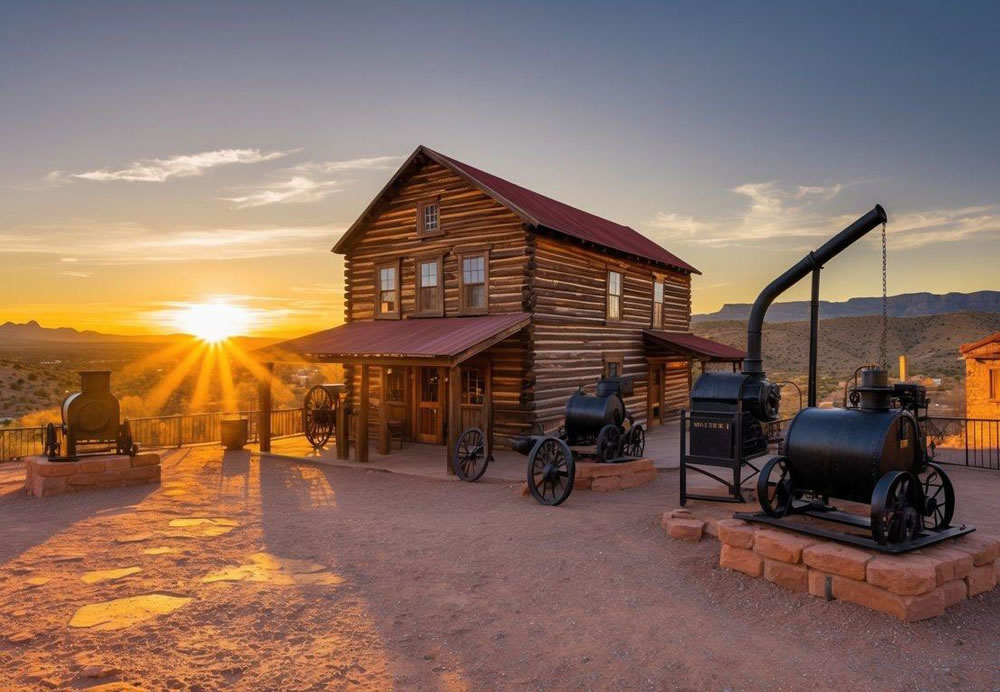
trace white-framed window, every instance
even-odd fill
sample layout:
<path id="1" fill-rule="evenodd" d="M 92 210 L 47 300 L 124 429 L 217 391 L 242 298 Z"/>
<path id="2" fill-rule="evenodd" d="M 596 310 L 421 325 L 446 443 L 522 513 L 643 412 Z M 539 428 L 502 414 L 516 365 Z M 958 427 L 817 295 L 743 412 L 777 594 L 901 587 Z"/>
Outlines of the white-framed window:
<path id="1" fill-rule="evenodd" d="M 622 275 L 619 271 L 609 270 L 607 281 L 606 319 L 611 320 L 620 320 L 622 315 L 621 308 L 622 286 Z"/>
<path id="2" fill-rule="evenodd" d="M 663 309 L 664 285 L 662 281 L 654 280 L 653 287 L 653 298 L 651 324 L 653 328 L 658 328 L 662 327 L 663 321 Z"/>
<path id="3" fill-rule="evenodd" d="M 461 293 L 461 308 L 463 312 L 483 312 L 487 310 L 488 301 L 487 290 L 487 254 L 464 255 L 460 257 Z"/>
<path id="4" fill-rule="evenodd" d="M 398 275 L 399 277 L 398 262 L 377 266 L 377 293 L 376 316 L 383 317 L 398 317 L 400 313 L 399 290 Z"/>
<path id="5" fill-rule="evenodd" d="M 438 230 L 438 216 L 439 210 L 438 205 L 435 203 L 425 205 L 423 209 L 423 228 L 425 232 L 432 232 Z"/>
<path id="6" fill-rule="evenodd" d="M 417 204 L 416 213 L 417 229 L 418 235 L 438 235 L 442 233 L 440 213 L 440 204 L 438 198 L 434 198 L 422 201 Z"/>
<path id="7" fill-rule="evenodd" d="M 416 264 L 417 298 L 417 312 L 423 314 L 432 314 L 439 315 L 443 313 L 442 262 L 440 255 L 435 257 L 417 259 Z"/>

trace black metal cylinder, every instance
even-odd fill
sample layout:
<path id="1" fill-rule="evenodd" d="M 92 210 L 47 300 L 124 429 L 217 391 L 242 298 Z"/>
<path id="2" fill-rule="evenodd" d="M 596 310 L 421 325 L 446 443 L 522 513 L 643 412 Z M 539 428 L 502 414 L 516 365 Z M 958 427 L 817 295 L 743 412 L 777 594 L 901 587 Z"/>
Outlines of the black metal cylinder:
<path id="1" fill-rule="evenodd" d="M 907 412 L 898 410 L 829 409 L 805 408 L 797 414 L 786 432 L 785 451 L 795 489 L 820 495 L 866 503 L 870 503 L 875 485 L 885 473 L 895 470 L 918 473 L 923 462 L 917 421 Z"/>
<path id="2" fill-rule="evenodd" d="M 621 426 L 625 416 L 625 410 L 621 399 L 617 395 L 603 396 L 595 396 L 582 393 L 574 393 L 567 402 L 565 410 L 565 429 L 569 443 L 573 444 L 578 440 L 590 437 L 595 437 L 605 425 Z"/>

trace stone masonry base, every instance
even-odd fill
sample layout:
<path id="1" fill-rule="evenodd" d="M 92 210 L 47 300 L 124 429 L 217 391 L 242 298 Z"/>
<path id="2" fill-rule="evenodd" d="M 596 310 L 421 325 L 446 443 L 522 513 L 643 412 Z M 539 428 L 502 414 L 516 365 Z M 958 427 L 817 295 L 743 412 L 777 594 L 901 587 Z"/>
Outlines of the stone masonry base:
<path id="1" fill-rule="evenodd" d="M 89 456 L 76 461 L 50 461 L 46 456 L 25 457 L 25 491 L 37 497 L 45 497 L 101 488 L 110 488 L 160 482 L 161 478 L 160 455 L 153 453 L 142 453 L 132 457 L 121 455 Z"/>
<path id="2" fill-rule="evenodd" d="M 657 478 L 652 459 L 642 458 L 631 461 L 618 463 L 575 462 L 574 490 L 591 490 L 599 492 L 605 492 L 616 491 L 636 487 L 653 481 Z M 529 495 L 528 486 L 525 482 L 522 487 L 522 495 Z"/>
<path id="3" fill-rule="evenodd" d="M 720 566 L 770 581 L 782 587 L 828 600 L 841 599 L 911 622 L 943 615 L 946 608 L 995 588 L 1000 570 L 1000 539 L 977 531 L 950 541 L 900 555 L 888 555 L 860 549 L 832 541 L 733 519 L 705 522 L 696 518 L 690 510 L 680 509 L 663 514 L 662 526 L 669 536 L 678 540 L 698 541 L 706 533 L 721 541 Z"/>

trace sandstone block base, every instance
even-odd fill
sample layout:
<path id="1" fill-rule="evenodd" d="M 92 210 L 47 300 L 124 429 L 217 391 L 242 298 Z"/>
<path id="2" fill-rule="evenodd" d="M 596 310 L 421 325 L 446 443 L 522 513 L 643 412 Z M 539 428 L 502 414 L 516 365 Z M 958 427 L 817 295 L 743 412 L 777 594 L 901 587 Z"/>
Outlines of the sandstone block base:
<path id="1" fill-rule="evenodd" d="M 784 588 L 829 600 L 843 600 L 910 622 L 936 617 L 965 600 L 990 591 L 1000 583 L 1000 539 L 978 531 L 928 548 L 898 555 L 886 555 L 792 532 L 733 519 L 716 522 L 717 536 L 722 544 L 719 560 L 719 566 L 754 577 L 761 577 Z M 681 509 L 664 513 L 662 527 L 673 538 L 693 541 L 694 525 L 702 523 L 695 511 Z M 698 536 L 712 534 L 703 529 Z"/>
<path id="2" fill-rule="evenodd" d="M 642 458 L 636 460 L 618 463 L 575 462 L 574 490 L 590 490 L 598 492 L 611 492 L 636 487 L 656 480 L 656 472 L 651 459 Z M 521 495 L 529 496 L 528 485 L 524 482 Z"/>
<path id="3" fill-rule="evenodd" d="M 74 461 L 51 461 L 45 456 L 26 457 L 25 462 L 25 491 L 37 497 L 45 497 L 82 491 L 161 482 L 160 456 L 153 453 L 143 453 L 132 457 L 120 455 L 93 456 Z"/>

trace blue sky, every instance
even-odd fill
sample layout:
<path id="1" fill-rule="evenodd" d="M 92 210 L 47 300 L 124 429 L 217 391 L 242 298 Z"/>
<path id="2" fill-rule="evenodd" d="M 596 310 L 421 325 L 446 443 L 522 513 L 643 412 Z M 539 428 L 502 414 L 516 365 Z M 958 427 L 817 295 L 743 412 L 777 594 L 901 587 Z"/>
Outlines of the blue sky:
<path id="1" fill-rule="evenodd" d="M 339 322 L 342 264 L 328 250 L 409 151 L 421 143 L 566 202 L 635 227 L 705 272 L 694 283 L 695 312 L 752 299 L 763 284 L 847 222 L 881 201 L 890 215 L 890 292 L 996 289 L 1000 211 L 1000 41 L 1000 5 L 993 3 L 410 3 L 79 3 L 0 4 L 0 287 L 8 299 L 0 320 L 36 318 L 88 328 L 110 323 L 120 332 L 158 329 L 151 316 L 209 296 L 226 296 L 256 311 L 259 330 L 292 333 Z M 824 297 L 836 300 L 881 291 L 875 238 L 847 252 L 825 272 Z"/>

